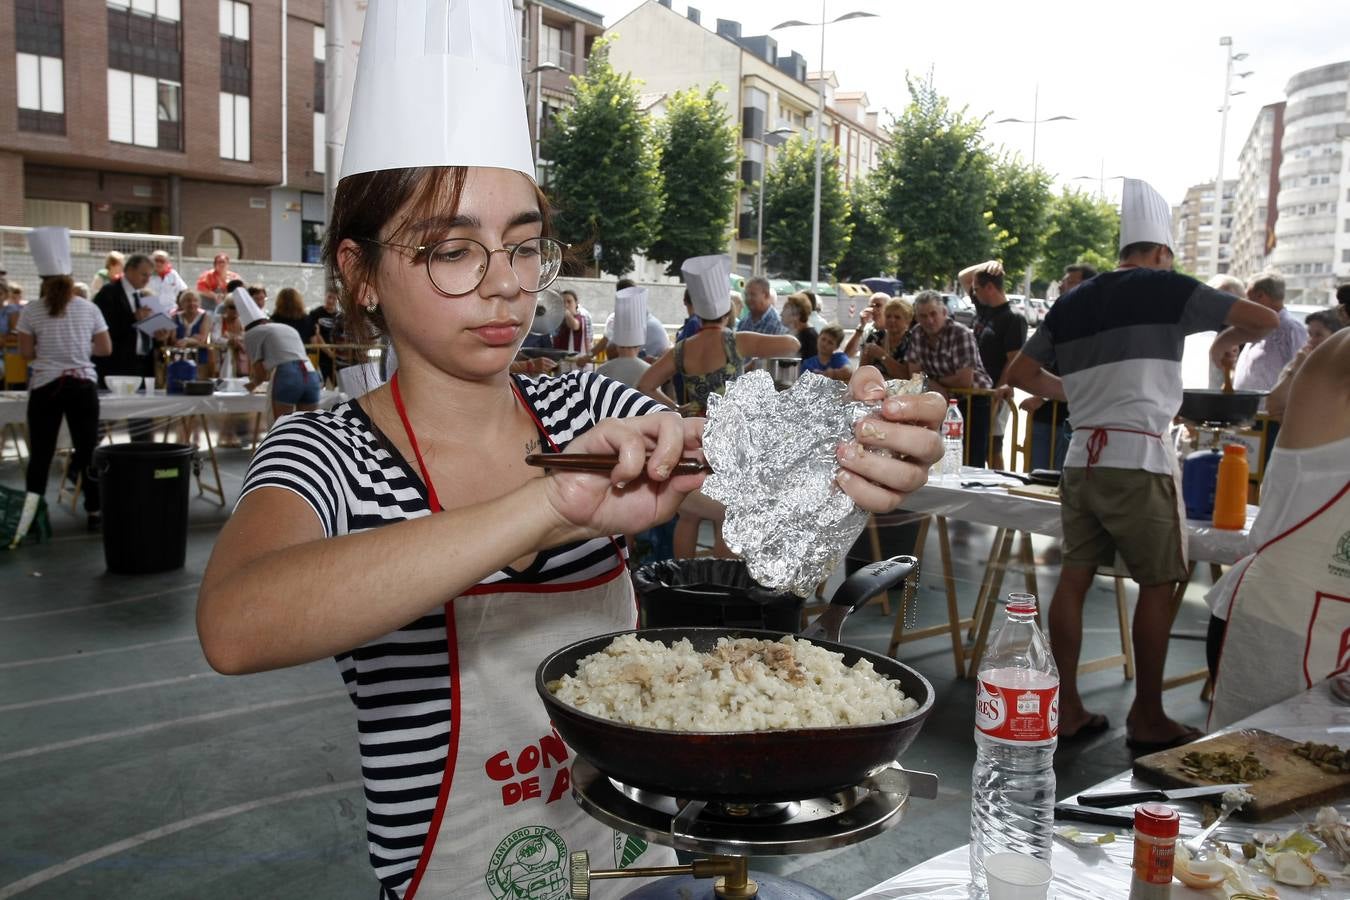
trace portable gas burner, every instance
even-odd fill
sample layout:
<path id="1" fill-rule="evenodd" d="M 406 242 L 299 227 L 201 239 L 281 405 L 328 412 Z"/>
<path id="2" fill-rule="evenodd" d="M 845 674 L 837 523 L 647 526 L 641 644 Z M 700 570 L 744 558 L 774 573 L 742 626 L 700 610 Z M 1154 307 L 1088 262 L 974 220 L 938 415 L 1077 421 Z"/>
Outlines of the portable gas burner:
<path id="1" fill-rule="evenodd" d="M 896 764 L 881 769 L 856 786 L 814 798 L 776 802 L 709 801 L 674 797 L 634 788 L 609 778 L 582 757 L 574 757 L 571 770 L 573 797 L 587 814 L 617 830 L 659 844 L 709 857 L 679 866 L 592 871 L 586 851 L 571 854 L 571 898 L 589 898 L 592 880 L 658 877 L 662 879 L 626 895 L 631 900 L 746 900 L 830 900 L 829 896 L 801 883 L 764 874 L 750 875 L 748 857 L 816 852 L 852 845 L 898 825 L 911 797 L 936 798 L 938 781 L 934 774 L 908 771 Z M 702 879 L 714 879 L 711 888 L 697 883 Z"/>

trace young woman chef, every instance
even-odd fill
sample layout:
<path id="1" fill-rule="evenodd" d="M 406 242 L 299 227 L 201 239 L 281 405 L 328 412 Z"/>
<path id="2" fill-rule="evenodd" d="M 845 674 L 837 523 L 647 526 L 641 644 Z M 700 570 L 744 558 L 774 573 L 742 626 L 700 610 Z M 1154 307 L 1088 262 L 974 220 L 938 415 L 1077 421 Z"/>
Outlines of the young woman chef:
<path id="1" fill-rule="evenodd" d="M 702 477 L 668 475 L 681 455 L 699 453 L 702 421 L 665 413 L 639 393 L 589 372 L 538 380 L 508 373 L 535 310 L 532 296 L 556 278 L 563 248 L 549 236 L 549 208 L 533 181 L 514 15 L 509 0 L 373 0 L 368 8 L 342 171 L 329 226 L 325 257 L 340 279 L 343 314 L 390 336 L 401 362 L 395 379 L 352 402 L 287 418 L 269 434 L 250 467 L 240 501 L 216 545 L 199 593 L 198 627 L 206 658 L 222 673 L 256 672 L 335 656 L 356 707 L 371 859 L 385 898 L 543 896 L 540 886 L 565 890 L 569 850 L 642 866 L 665 855 L 590 819 L 569 797 L 569 752 L 555 734 L 532 686 L 534 668 L 546 653 L 584 637 L 635 626 L 635 605 L 618 536 L 668 520 Z M 928 396 L 893 399 L 859 426 L 858 442 L 895 451 L 894 458 L 860 453 L 854 440 L 840 446 L 840 487 L 867 509 L 893 509 L 940 455 L 941 402 Z M 525 454 L 538 450 L 619 453 L 612 474 L 544 474 L 523 464 Z M 876 371 L 853 382 L 854 395 L 872 398 L 884 393 Z"/>

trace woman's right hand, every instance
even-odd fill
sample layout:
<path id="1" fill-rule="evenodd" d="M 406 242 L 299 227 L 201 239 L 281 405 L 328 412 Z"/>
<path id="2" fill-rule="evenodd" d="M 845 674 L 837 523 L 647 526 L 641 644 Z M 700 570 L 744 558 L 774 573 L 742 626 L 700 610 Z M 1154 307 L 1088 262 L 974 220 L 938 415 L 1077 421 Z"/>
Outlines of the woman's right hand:
<path id="1" fill-rule="evenodd" d="M 559 543 L 605 535 L 638 533 L 673 517 L 685 495 L 702 486 L 705 474 L 670 476 L 671 469 L 684 457 L 703 459 L 701 447 L 704 418 L 687 419 L 661 412 L 644 416 L 604 420 L 568 445 L 566 452 L 619 454 L 619 462 L 609 474 L 554 471 L 545 476 L 544 488 L 549 508 L 556 518 Z"/>

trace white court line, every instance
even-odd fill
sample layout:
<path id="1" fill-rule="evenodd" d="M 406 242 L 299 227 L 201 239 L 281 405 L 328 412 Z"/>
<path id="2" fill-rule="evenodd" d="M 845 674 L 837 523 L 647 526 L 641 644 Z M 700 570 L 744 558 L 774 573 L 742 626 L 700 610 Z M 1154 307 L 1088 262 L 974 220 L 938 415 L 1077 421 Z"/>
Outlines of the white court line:
<path id="1" fill-rule="evenodd" d="M 212 811 L 164 825 L 103 846 L 32 874 L 0 888 L 0 900 L 12 897 L 87 865 L 158 839 L 204 824 L 221 820 L 279 804 L 359 788 L 361 780 L 350 780 L 290 792 Z"/>
<path id="2" fill-rule="evenodd" d="M 163 646 L 175 643 L 197 640 L 197 635 L 193 634 L 164 640 L 89 651 L 71 653 L 37 658 L 33 658 L 0 663 L 0 670 L 19 668 L 34 665 L 95 657 L 113 653 L 127 652 Z"/>
<path id="3" fill-rule="evenodd" d="M 0 617 L 0 622 L 16 621 L 95 609 L 101 609 L 169 595 L 199 588 L 199 582 L 152 593 L 116 600 L 55 609 L 9 616 Z"/>
<path id="4" fill-rule="evenodd" d="M 96 690 L 4 705 L 0 705 L 0 713 L 23 709 L 27 709 L 65 702 L 70 702 L 125 692 L 159 687 L 186 682 L 209 676 L 224 678 L 211 670 L 177 677 Z"/>
<path id="5" fill-rule="evenodd" d="M 316 701 L 349 696 L 345 688 L 318 694 L 223 710 L 120 730 L 89 735 L 79 738 L 26 749 L 0 755 L 0 763 L 44 754 L 114 739 L 138 735 L 181 725 L 211 721 L 232 716 Z"/>

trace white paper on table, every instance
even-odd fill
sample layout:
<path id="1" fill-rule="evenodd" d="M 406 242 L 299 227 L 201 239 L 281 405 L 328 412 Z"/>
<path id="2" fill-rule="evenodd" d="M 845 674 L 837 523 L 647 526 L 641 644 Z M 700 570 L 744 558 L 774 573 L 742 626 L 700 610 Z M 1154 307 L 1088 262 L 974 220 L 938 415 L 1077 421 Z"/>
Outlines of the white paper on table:
<path id="1" fill-rule="evenodd" d="M 173 319 L 162 312 L 158 312 L 151 316 L 135 323 L 135 327 L 144 334 L 151 336 L 160 331 L 177 329 Z"/>

